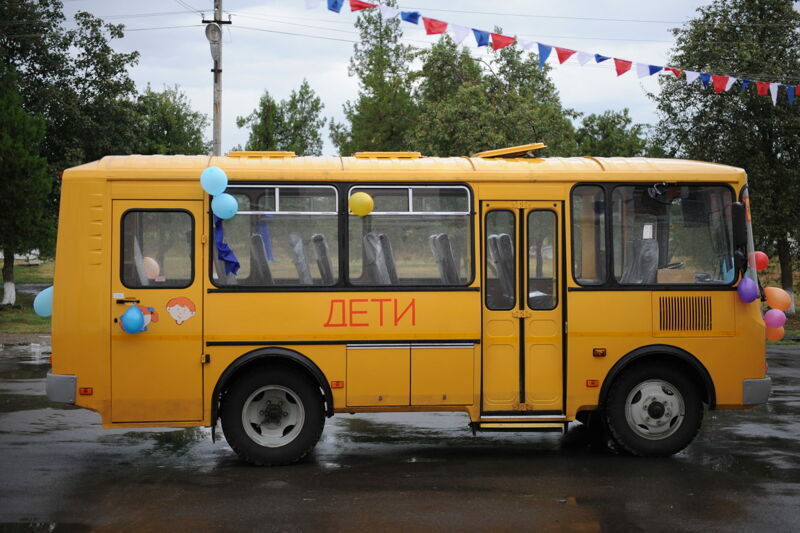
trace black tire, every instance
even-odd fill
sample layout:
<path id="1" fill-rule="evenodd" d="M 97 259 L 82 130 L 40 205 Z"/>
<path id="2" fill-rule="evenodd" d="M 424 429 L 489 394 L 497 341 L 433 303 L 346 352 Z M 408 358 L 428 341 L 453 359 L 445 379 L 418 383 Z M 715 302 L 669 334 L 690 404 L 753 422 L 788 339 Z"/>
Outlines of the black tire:
<path id="1" fill-rule="evenodd" d="M 223 397 L 220 410 L 223 432 L 230 446 L 243 461 L 260 466 L 286 465 L 299 461 L 312 450 L 320 438 L 325 422 L 323 402 L 318 386 L 308 376 L 286 369 L 263 369 L 238 378 Z M 251 420 L 258 419 L 259 423 L 251 422 L 246 426 L 245 415 Z"/>
<path id="2" fill-rule="evenodd" d="M 615 443 L 623 450 L 633 455 L 655 457 L 672 455 L 684 449 L 697 435 L 703 416 L 703 406 L 699 390 L 695 383 L 681 370 L 662 363 L 648 365 L 641 364 L 623 372 L 613 383 L 608 395 L 604 411 L 606 425 Z"/>

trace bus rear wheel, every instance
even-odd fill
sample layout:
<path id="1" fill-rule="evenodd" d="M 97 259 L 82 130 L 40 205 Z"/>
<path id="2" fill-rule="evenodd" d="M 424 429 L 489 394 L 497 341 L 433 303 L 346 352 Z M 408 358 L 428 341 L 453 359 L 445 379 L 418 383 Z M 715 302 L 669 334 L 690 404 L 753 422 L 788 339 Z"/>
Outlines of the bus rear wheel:
<path id="1" fill-rule="evenodd" d="M 695 437 L 702 421 L 703 407 L 699 391 L 691 379 L 679 370 L 664 364 L 639 365 L 626 371 L 615 380 L 609 392 L 604 412 L 607 426 L 615 443 L 629 453 L 639 456 L 670 456 L 684 449 Z"/>
<path id="2" fill-rule="evenodd" d="M 243 461 L 260 466 L 285 465 L 299 461 L 312 450 L 320 438 L 324 425 L 324 411 L 322 399 L 317 386 L 306 376 L 286 369 L 258 370 L 235 381 L 223 398 L 220 410 L 223 431 L 230 446 Z"/>

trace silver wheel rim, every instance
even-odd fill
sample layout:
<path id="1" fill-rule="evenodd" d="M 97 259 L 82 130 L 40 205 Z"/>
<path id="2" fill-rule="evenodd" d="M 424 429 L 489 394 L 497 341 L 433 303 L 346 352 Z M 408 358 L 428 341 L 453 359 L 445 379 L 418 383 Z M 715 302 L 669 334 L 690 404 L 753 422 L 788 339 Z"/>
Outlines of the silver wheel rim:
<path id="1" fill-rule="evenodd" d="M 242 411 L 242 423 L 248 437 L 261 446 L 273 448 L 284 446 L 292 442 L 299 434 L 303 426 L 305 418 L 305 411 L 302 403 L 299 398 L 291 389 L 278 385 L 268 385 L 259 388 L 250 395 L 244 403 Z"/>
<path id="2" fill-rule="evenodd" d="M 643 382 L 632 389 L 627 398 L 625 406 L 625 414 L 628 425 L 636 435 L 649 440 L 662 440 L 674 434 L 680 427 L 685 417 L 685 403 L 680 391 L 670 383 L 662 380 L 655 379 Z"/>

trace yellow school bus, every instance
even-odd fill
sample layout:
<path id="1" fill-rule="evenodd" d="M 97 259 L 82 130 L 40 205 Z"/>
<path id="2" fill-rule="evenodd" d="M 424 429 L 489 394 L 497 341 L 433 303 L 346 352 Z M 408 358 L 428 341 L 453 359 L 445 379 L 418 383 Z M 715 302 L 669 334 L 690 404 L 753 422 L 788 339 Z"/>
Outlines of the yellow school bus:
<path id="1" fill-rule="evenodd" d="M 765 331 L 758 301 L 746 304 L 737 297 L 736 285 L 745 275 L 755 279 L 746 177 L 742 169 L 694 161 L 635 158 L 536 158 L 538 144 L 488 151 L 469 157 L 424 157 L 414 152 L 358 153 L 351 157 L 296 157 L 292 152 L 233 152 L 223 156 L 117 156 L 68 169 L 63 175 L 54 287 L 52 372 L 47 377 L 48 397 L 99 412 L 104 427 L 221 426 L 230 445 L 247 462 L 262 465 L 287 464 L 303 458 L 318 442 L 326 418 L 343 412 L 464 411 L 474 431 L 562 431 L 576 419 L 632 455 L 665 456 L 685 448 L 697 434 L 705 409 L 742 409 L 766 402 L 772 385 L 765 368 Z M 229 179 L 226 192 L 237 200 L 238 213 L 225 221 L 212 215 L 211 198 L 200 186 L 200 173 L 211 165 L 223 169 Z M 145 321 L 142 332 L 128 333 L 120 320 L 135 305 Z M 373 201 L 369 214 L 353 215 L 350 199 L 361 192 Z"/>

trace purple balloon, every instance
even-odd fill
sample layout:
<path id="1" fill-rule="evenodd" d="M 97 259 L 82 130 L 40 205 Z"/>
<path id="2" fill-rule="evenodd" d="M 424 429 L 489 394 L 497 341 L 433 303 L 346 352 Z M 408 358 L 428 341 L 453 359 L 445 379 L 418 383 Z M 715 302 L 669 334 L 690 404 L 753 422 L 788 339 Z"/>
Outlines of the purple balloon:
<path id="1" fill-rule="evenodd" d="M 765 313 L 764 318 L 765 325 L 769 328 L 780 328 L 785 324 L 786 320 L 786 316 L 784 312 L 780 310 L 776 309 L 771 309 Z"/>
<path id="2" fill-rule="evenodd" d="M 759 291 L 756 282 L 750 278 L 745 276 L 740 282 L 737 288 L 737 292 L 741 300 L 746 303 L 754 302 L 759 296 Z"/>

